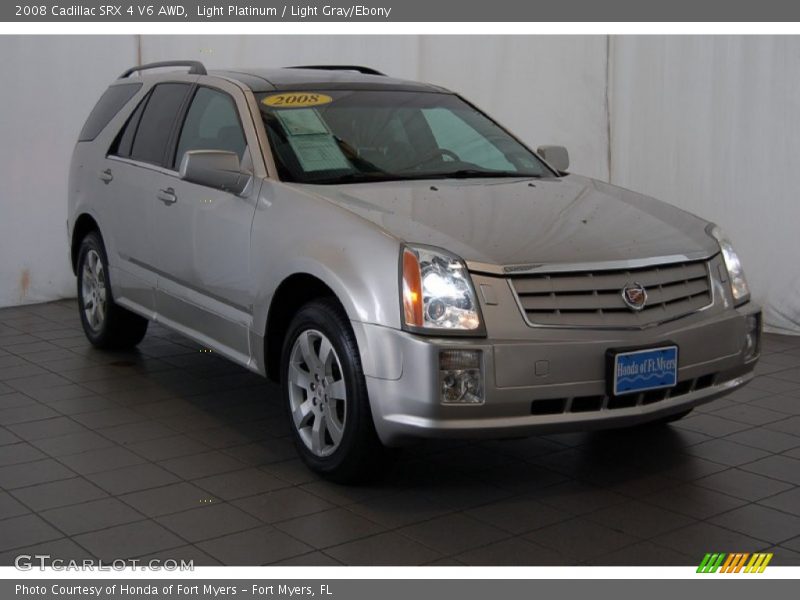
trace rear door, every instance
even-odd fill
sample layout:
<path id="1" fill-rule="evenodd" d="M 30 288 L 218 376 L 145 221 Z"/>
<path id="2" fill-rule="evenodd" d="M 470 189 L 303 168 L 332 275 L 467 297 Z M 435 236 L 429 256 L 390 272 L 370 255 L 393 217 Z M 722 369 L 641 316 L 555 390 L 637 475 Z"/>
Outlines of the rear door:
<path id="1" fill-rule="evenodd" d="M 161 186 L 164 175 L 167 151 L 181 110 L 192 87 L 190 83 L 169 82 L 156 85 L 133 113 L 110 149 L 106 169 L 102 175 L 109 179 L 108 199 L 114 250 L 117 256 L 119 273 L 114 286 L 117 299 L 130 302 L 151 312 L 155 309 L 154 291 L 157 285 L 158 273 L 156 267 L 156 241 L 152 229 L 153 202 Z"/>

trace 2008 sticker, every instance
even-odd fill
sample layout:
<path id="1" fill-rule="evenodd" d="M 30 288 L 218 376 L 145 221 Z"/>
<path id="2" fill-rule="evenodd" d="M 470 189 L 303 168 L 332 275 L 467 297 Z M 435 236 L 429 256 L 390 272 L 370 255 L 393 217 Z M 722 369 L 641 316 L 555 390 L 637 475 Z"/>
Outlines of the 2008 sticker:
<path id="1" fill-rule="evenodd" d="M 317 106 L 327 104 L 333 101 L 333 98 L 325 94 L 306 92 L 290 92 L 286 93 L 274 94 L 267 97 L 262 100 L 265 105 L 276 108 L 296 108 Z"/>

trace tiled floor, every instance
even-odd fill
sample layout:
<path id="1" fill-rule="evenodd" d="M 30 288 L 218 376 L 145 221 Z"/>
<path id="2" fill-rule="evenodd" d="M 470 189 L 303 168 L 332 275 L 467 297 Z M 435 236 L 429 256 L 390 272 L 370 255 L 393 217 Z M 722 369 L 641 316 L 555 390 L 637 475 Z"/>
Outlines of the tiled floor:
<path id="1" fill-rule="evenodd" d="M 697 564 L 705 551 L 774 551 L 773 564 L 800 564 L 800 339 L 767 335 L 758 378 L 742 391 L 701 408 L 681 422 L 659 429 L 548 436 L 514 441 L 424 444 L 400 452 L 381 480 L 365 487 L 341 487 L 315 479 L 296 459 L 275 386 L 155 326 L 135 354 L 108 354 L 91 349 L 80 331 L 74 301 L 0 310 L 0 564 L 10 564 L 18 553 L 44 553 L 64 559 L 150 557 L 194 559 L 196 564 L 526 564 Z"/>

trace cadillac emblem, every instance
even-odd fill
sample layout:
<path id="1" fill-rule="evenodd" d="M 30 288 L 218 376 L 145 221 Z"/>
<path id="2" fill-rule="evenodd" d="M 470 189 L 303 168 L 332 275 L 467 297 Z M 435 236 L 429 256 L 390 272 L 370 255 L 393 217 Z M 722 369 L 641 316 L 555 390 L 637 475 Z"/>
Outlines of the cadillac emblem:
<path id="1" fill-rule="evenodd" d="M 624 302 L 632 311 L 640 311 L 644 308 L 647 301 L 647 293 L 645 289 L 641 284 L 635 282 L 632 284 L 627 284 L 623 287 L 621 295 Z"/>

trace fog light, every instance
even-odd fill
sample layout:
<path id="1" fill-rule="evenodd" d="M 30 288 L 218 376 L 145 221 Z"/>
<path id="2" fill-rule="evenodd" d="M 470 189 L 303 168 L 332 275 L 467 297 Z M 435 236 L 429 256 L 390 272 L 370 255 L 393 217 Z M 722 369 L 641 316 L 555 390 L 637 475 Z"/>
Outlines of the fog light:
<path id="1" fill-rule="evenodd" d="M 443 350 L 440 354 L 440 376 L 441 402 L 447 404 L 479 404 L 484 402 L 484 394 L 482 356 L 482 350 Z"/>
<path id="2" fill-rule="evenodd" d="M 760 313 L 747 315 L 745 323 L 745 331 L 744 358 L 747 361 L 751 360 L 757 356 L 760 350 L 759 345 L 760 340 L 761 322 Z"/>

